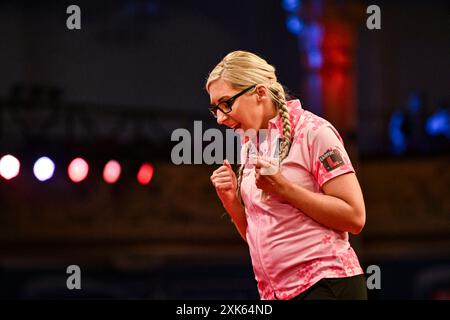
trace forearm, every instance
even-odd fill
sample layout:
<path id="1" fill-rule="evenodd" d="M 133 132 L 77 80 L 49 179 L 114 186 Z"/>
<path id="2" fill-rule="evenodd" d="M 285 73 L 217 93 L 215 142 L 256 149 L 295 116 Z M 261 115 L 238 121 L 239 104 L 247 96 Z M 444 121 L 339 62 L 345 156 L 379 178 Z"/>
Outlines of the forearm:
<path id="1" fill-rule="evenodd" d="M 350 204 L 339 198 L 332 196 L 313 192 L 291 182 L 288 182 L 280 191 L 280 196 L 307 215 L 319 223 L 330 228 L 355 234 L 359 233 L 361 229 L 357 214 L 354 209 Z"/>
<path id="2" fill-rule="evenodd" d="M 223 204 L 226 210 L 230 216 L 238 231 L 242 238 L 246 241 L 247 219 L 246 221 L 245 209 L 244 207 L 236 197 L 236 200 L 231 203 L 227 204 Z"/>

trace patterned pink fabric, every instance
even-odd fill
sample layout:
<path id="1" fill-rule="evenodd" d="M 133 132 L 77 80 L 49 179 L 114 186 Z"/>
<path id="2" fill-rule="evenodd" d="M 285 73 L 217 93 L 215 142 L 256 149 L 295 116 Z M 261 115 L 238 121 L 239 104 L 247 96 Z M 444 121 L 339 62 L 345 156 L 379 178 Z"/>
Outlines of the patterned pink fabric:
<path id="1" fill-rule="evenodd" d="M 322 278 L 355 276 L 363 273 L 357 257 L 348 240 L 348 233 L 331 229 L 318 223 L 286 201 L 273 195 L 262 196 L 262 191 L 255 186 L 254 166 L 248 158 L 253 139 L 245 139 L 241 151 L 241 158 L 245 164 L 241 189 L 242 198 L 245 204 L 247 223 L 247 240 L 260 295 L 262 299 L 291 299 L 307 289 Z M 280 169 L 282 174 L 291 181 L 313 192 L 323 193 L 321 186 L 330 179 L 349 172 L 355 172 L 343 145 L 343 141 L 334 127 L 327 121 L 303 109 L 299 100 L 288 101 L 294 139 L 288 158 L 284 160 Z M 276 157 L 278 153 L 277 147 L 282 130 L 281 120 L 278 116 L 269 121 L 269 128 L 278 133 L 269 135 L 267 139 L 260 139 L 257 143 L 260 154 Z"/>

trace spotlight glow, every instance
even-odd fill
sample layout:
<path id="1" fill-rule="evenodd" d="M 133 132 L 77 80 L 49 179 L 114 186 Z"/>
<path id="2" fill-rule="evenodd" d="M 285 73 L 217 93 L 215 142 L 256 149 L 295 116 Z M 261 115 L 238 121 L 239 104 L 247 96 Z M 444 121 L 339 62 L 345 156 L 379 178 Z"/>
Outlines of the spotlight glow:
<path id="1" fill-rule="evenodd" d="M 76 183 L 83 181 L 86 177 L 88 173 L 89 169 L 89 167 L 87 163 L 84 159 L 80 158 L 75 158 L 69 165 L 68 170 L 68 174 L 71 180 Z"/>
<path id="2" fill-rule="evenodd" d="M 144 163 L 141 167 L 138 173 L 137 178 L 138 182 L 143 185 L 145 185 L 149 184 L 152 179 L 154 173 L 154 169 L 152 165 L 148 163 Z"/>
<path id="3" fill-rule="evenodd" d="M 9 180 L 15 177 L 19 174 L 20 168 L 20 163 L 18 159 L 11 155 L 4 155 L 0 160 L 0 175 L 7 180 Z"/>
<path id="4" fill-rule="evenodd" d="M 36 178 L 40 181 L 45 181 L 50 179 L 53 175 L 55 168 L 54 162 L 50 159 L 47 157 L 40 157 L 35 163 L 33 169 L 34 174 Z"/>
<path id="5" fill-rule="evenodd" d="M 120 164 L 116 161 L 115 160 L 111 160 L 109 161 L 108 161 L 104 168 L 103 173 L 103 177 L 106 182 L 110 184 L 112 184 L 116 182 L 119 178 L 121 173 L 121 168 Z"/>

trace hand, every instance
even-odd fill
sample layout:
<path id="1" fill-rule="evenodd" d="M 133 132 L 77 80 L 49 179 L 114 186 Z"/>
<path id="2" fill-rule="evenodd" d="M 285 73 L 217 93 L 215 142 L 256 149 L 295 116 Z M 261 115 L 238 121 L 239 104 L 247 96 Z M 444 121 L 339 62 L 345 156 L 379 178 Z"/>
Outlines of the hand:
<path id="1" fill-rule="evenodd" d="M 213 173 L 210 178 L 211 181 L 214 186 L 219 197 L 222 202 L 225 206 L 234 202 L 238 200 L 236 192 L 237 188 L 237 179 L 235 174 L 228 160 L 224 160 L 224 164 L 216 170 Z"/>
<path id="2" fill-rule="evenodd" d="M 274 165 L 269 162 L 259 158 L 256 160 L 255 169 L 255 181 L 257 188 L 261 189 L 266 193 L 268 193 L 280 196 L 285 187 L 290 183 L 281 173 L 278 167 Z"/>

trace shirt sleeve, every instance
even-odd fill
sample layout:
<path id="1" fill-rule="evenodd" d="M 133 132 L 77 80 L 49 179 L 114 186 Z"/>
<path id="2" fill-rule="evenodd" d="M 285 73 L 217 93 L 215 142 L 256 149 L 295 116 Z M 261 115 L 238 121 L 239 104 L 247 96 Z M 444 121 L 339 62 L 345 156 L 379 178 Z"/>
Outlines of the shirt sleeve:
<path id="1" fill-rule="evenodd" d="M 320 186 L 321 187 L 328 181 L 340 175 L 351 172 L 355 172 L 340 136 L 336 129 L 332 125 L 328 124 L 319 128 L 314 132 L 310 152 L 312 163 L 312 174 Z"/>

